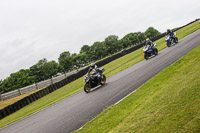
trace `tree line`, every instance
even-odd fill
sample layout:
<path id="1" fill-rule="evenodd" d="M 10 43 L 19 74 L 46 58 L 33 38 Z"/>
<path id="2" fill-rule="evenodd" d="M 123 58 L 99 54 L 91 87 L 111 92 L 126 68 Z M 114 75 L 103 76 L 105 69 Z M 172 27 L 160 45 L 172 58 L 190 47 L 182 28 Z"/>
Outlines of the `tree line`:
<path id="1" fill-rule="evenodd" d="M 119 39 L 119 37 L 115 35 L 111 35 L 107 37 L 104 41 L 100 42 L 94 42 L 91 46 L 87 45 L 83 45 L 79 53 L 75 53 L 71 54 L 69 51 L 65 51 L 60 54 L 58 58 L 58 63 L 55 61 L 47 61 L 47 59 L 46 58 L 39 60 L 36 64 L 32 66 L 28 69 L 22 69 L 17 72 L 9 74 L 11 75 L 4 80 L 0 80 L 0 92 L 6 92 L 21 88 L 44 80 L 52 78 L 53 76 L 57 76 L 60 73 L 65 73 L 79 68 L 87 65 L 92 62 L 94 62 L 101 59 L 105 57 L 113 54 L 123 49 L 137 44 L 142 42 L 147 38 L 151 38 L 156 36 L 160 34 L 160 32 L 154 28 L 153 27 L 149 27 L 144 33 L 142 32 L 138 32 L 130 33 L 126 35 L 121 39 Z"/>

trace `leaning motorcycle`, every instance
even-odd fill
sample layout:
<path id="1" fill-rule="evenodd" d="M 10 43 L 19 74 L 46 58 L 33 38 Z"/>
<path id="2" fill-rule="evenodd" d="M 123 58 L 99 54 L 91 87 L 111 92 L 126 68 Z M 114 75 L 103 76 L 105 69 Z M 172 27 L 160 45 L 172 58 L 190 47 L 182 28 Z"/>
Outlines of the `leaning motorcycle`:
<path id="1" fill-rule="evenodd" d="M 152 46 L 145 45 L 143 49 L 144 55 L 144 57 L 147 61 L 149 58 L 150 57 L 153 55 L 157 55 L 158 53 L 158 51 L 156 47 L 155 49 L 156 43 L 155 43 L 153 44 L 152 45 Z"/>
<path id="2" fill-rule="evenodd" d="M 168 34 L 165 38 L 166 43 L 167 41 L 167 46 L 170 47 L 173 45 L 177 44 L 178 43 L 178 39 L 179 38 L 175 37 L 176 33 L 174 33 L 174 37 L 172 37 L 169 35 Z"/>
<path id="3" fill-rule="evenodd" d="M 102 69 L 98 69 L 100 70 L 96 73 L 94 74 L 87 73 L 85 76 L 84 81 L 85 81 L 84 90 L 87 94 L 88 93 L 92 90 L 91 89 L 99 85 L 104 85 L 106 82 L 106 76 L 103 74 L 102 74 L 105 70 L 103 67 Z"/>

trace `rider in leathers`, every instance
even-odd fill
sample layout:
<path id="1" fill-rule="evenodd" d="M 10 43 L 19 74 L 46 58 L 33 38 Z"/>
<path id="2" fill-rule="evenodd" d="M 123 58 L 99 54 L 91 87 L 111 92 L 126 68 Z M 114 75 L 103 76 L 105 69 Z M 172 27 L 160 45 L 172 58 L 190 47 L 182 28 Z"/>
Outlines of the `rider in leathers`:
<path id="1" fill-rule="evenodd" d="M 169 29 L 167 29 L 166 35 L 171 35 L 169 36 L 173 39 L 176 39 L 174 37 L 174 33 Z"/>
<path id="2" fill-rule="evenodd" d="M 153 42 L 148 38 L 147 37 L 145 45 L 149 45 L 150 46 L 150 50 L 153 50 Z"/>
<path id="3" fill-rule="evenodd" d="M 100 72 L 100 75 L 97 76 L 98 82 L 99 85 L 101 81 L 101 73 L 98 67 L 95 63 L 91 63 L 88 73 L 91 73 L 89 72 L 93 71 L 93 75 L 94 75 L 98 72 Z"/>

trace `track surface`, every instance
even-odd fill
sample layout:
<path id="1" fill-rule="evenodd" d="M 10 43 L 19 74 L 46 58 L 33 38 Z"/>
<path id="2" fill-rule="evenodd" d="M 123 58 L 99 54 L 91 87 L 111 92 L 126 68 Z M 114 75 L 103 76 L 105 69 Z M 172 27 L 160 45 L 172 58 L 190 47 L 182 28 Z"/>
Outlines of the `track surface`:
<path id="1" fill-rule="evenodd" d="M 160 51 L 158 55 L 148 60 L 144 60 L 114 75 L 107 79 L 107 83 L 103 86 L 96 89 L 88 94 L 82 91 L 71 96 L 57 103 L 46 108 L 19 121 L 0 129 L 0 133 L 64 133 L 71 132 L 78 129 L 97 115 L 109 106 L 115 103 L 127 95 L 135 90 L 144 83 L 165 68 L 196 47 L 200 44 L 200 29 L 181 40 L 178 44 Z"/>

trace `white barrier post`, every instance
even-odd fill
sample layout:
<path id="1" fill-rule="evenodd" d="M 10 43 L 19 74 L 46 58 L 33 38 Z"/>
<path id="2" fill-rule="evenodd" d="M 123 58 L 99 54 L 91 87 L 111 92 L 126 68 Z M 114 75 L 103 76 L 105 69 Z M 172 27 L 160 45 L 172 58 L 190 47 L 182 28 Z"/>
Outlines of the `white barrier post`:
<path id="1" fill-rule="evenodd" d="M 37 82 L 36 84 L 35 82 L 36 89 L 39 89 L 38 86 Z"/>
<path id="2" fill-rule="evenodd" d="M 66 72 L 64 72 L 65 79 L 67 77 L 66 74 Z"/>
<path id="3" fill-rule="evenodd" d="M 50 81 L 51 79 L 51 84 L 53 84 L 53 79 L 51 77 Z"/>
<path id="4" fill-rule="evenodd" d="M 18 89 L 19 94 L 22 95 L 21 91 L 22 90 Z"/>

